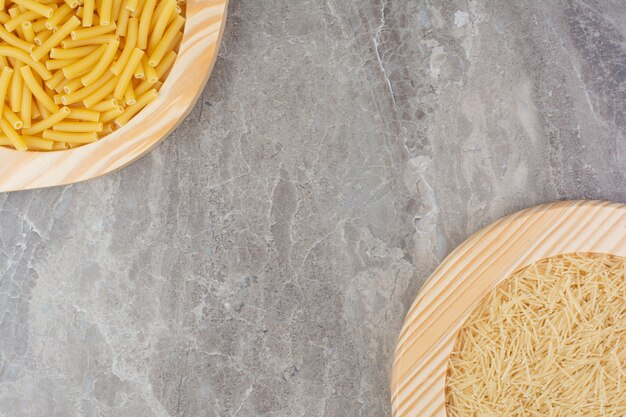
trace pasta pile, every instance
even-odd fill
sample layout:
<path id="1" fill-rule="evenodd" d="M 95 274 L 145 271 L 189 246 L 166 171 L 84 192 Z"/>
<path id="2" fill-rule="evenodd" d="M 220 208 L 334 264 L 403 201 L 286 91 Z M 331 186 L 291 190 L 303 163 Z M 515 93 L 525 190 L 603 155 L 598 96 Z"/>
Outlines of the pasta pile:
<path id="1" fill-rule="evenodd" d="M 93 142 L 121 127 L 156 97 L 163 80 L 175 62 L 185 20 L 177 0 L 0 0 L 0 146 L 8 146 L 20 151 L 46 151 L 67 149 Z"/>
<path id="2" fill-rule="evenodd" d="M 446 398 L 447 415 L 451 417 L 500 416 L 514 417 L 519 416 L 563 417 L 602 416 L 622 417 L 626 415 L 626 284 L 624 273 L 625 258 L 602 254 L 572 254 L 542 260 L 517 272 L 495 288 L 471 315 L 459 334 L 448 367 Z"/>

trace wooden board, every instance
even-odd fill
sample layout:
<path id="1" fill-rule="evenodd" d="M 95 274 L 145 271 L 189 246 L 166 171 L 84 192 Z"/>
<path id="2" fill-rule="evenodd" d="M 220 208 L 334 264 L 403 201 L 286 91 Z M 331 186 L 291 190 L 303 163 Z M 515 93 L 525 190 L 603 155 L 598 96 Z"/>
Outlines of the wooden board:
<path id="1" fill-rule="evenodd" d="M 501 281 L 520 268 L 544 258 L 572 252 L 597 252 L 626 257 L 626 205 L 595 201 L 568 201 L 544 205 L 521 211 L 491 224 L 468 239 L 445 259 L 425 284 L 407 314 L 398 342 L 393 363 L 391 387 L 393 417 L 445 417 L 445 380 L 448 360 L 457 334 L 471 312 L 484 296 Z"/>
<path id="2" fill-rule="evenodd" d="M 73 183 L 100 176 L 123 167 L 142 156 L 167 136 L 186 117 L 201 94 L 215 62 L 225 25 L 228 0 L 187 0 L 185 27 L 178 58 L 159 93 L 158 98 L 120 129 L 97 142 L 74 149 L 52 152 L 28 152 L 22 153 L 0 146 L 0 192 L 28 189 Z"/>

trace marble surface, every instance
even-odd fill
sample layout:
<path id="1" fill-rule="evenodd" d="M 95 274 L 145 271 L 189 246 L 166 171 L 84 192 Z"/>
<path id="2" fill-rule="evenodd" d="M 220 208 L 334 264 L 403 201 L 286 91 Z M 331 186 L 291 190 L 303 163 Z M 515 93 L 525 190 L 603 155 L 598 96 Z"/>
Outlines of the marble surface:
<path id="1" fill-rule="evenodd" d="M 147 156 L 120 172 L 73 186 L 0 195 L 0 417 L 148 416 L 384 416 L 390 413 L 388 388 L 392 353 L 404 314 L 420 286 L 446 254 L 481 226 L 521 208 L 557 199 L 607 199 L 626 202 L 626 4 L 622 1 L 434 1 L 232 0 L 223 45 L 212 77 L 191 115 L 167 140 Z"/>

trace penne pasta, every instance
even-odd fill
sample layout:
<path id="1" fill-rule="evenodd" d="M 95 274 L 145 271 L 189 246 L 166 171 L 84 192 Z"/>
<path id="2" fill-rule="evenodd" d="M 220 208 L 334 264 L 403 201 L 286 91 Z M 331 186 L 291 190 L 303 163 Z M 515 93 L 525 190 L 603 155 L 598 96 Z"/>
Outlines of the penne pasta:
<path id="1" fill-rule="evenodd" d="M 34 44 L 31 43 L 22 39 L 8 31 L 4 26 L 0 26 L 0 38 L 7 43 L 7 44 L 20 49 L 28 53 L 29 53 L 33 50 Z"/>
<path id="2" fill-rule="evenodd" d="M 77 16 L 73 16 L 65 23 L 45 41 L 31 53 L 32 58 L 38 61 L 46 55 L 51 49 L 59 44 L 65 37 L 69 35 L 71 31 L 80 25 L 80 20 Z"/>
<path id="3" fill-rule="evenodd" d="M 15 71 L 11 80 L 11 84 L 9 92 L 9 99 L 10 107 L 11 111 L 15 113 L 20 111 L 21 107 L 22 89 L 22 79 L 21 75 L 19 71 Z M 19 70 L 22 66 L 22 64 L 19 64 L 14 67 Z"/>
<path id="4" fill-rule="evenodd" d="M 97 63 L 88 74 L 84 76 L 80 79 L 83 85 L 87 86 L 91 84 L 101 77 L 111 64 L 114 58 L 119 46 L 119 41 L 113 40 L 108 43 L 105 48 Z"/>
<path id="5" fill-rule="evenodd" d="M 75 148 L 98 140 L 125 125 L 154 99 L 177 58 L 176 50 L 182 39 L 182 30 L 185 20 L 177 0 L 7 0 L 0 0 L 0 145 L 22 151 L 56 151 Z"/>
<path id="6" fill-rule="evenodd" d="M 158 93 L 156 89 L 152 89 L 140 96 L 134 104 L 129 106 L 125 108 L 123 113 L 116 118 L 115 119 L 115 123 L 120 127 L 126 124 L 133 116 L 156 98 Z"/>
<path id="7" fill-rule="evenodd" d="M 62 22 L 65 17 L 72 13 L 73 9 L 67 4 L 64 4 L 56 10 L 55 10 L 51 17 L 48 18 L 45 22 L 45 26 L 48 30 L 52 30 L 56 29 L 58 25 Z"/>
<path id="8" fill-rule="evenodd" d="M 62 142 L 70 144 L 85 144 L 95 142 L 98 138 L 97 132 L 64 132 L 49 130 L 44 130 L 42 135 L 44 139 L 48 139 L 57 142 Z"/>
<path id="9" fill-rule="evenodd" d="M 70 108 L 64 106 L 44 119 L 38 122 L 34 123 L 31 127 L 27 129 L 23 129 L 23 134 L 28 135 L 33 135 L 42 132 L 68 117 L 71 113 Z"/>
<path id="10" fill-rule="evenodd" d="M 2 110 L 3 115 L 11 125 L 12 126 L 17 130 L 22 128 L 23 126 L 22 120 L 10 109 L 5 105 L 3 107 L 3 112 Z"/>
<path id="11" fill-rule="evenodd" d="M 138 24 L 136 18 L 130 18 L 128 25 L 128 32 L 122 52 L 116 62 L 112 65 L 111 70 L 115 75 L 119 75 L 124 67 L 126 66 L 131 55 L 136 45 L 138 28 Z"/>
<path id="12" fill-rule="evenodd" d="M 27 151 L 28 147 L 25 142 L 17 132 L 13 126 L 3 117 L 0 117 L 0 129 L 4 133 L 11 143 L 13 147 L 17 150 L 22 152 Z"/>
<path id="13" fill-rule="evenodd" d="M 124 94 L 124 101 L 127 106 L 131 105 L 136 103 L 136 98 L 134 89 L 131 82 L 129 84 Z"/>
<path id="14" fill-rule="evenodd" d="M 67 79 L 72 79 L 80 76 L 90 71 L 92 67 L 96 65 L 96 64 L 103 54 L 106 47 L 105 45 L 101 45 L 97 50 L 77 61 L 63 68 L 63 73 Z"/>
<path id="15" fill-rule="evenodd" d="M 93 25 L 93 21 L 95 5 L 95 0 L 84 0 L 83 6 L 84 6 L 82 18 L 82 26 L 85 27 L 90 27 Z"/>
<path id="16" fill-rule="evenodd" d="M 27 128 L 31 126 L 32 114 L 32 95 L 27 86 L 23 84 L 22 89 L 21 107 L 20 111 L 20 115 L 22 122 L 22 127 Z M 22 68 L 28 68 L 27 66 Z"/>
<path id="17" fill-rule="evenodd" d="M 91 38 L 85 39 L 80 40 L 66 39 L 61 42 L 61 46 L 64 48 L 74 48 L 89 45 L 103 44 L 107 43 L 112 40 L 118 40 L 117 36 L 112 34 L 106 34 Z"/>
<path id="18" fill-rule="evenodd" d="M 168 50 L 168 48 L 173 42 L 179 31 L 184 25 L 185 19 L 178 14 L 175 19 L 166 30 L 163 36 L 156 45 L 149 58 L 148 63 L 151 66 L 156 67 Z"/>
<path id="19" fill-rule="evenodd" d="M 99 132 L 103 130 L 103 124 L 99 122 L 82 122 L 62 121 L 64 122 L 55 123 L 52 127 L 54 131 L 71 132 Z"/>
<path id="20" fill-rule="evenodd" d="M 98 111 L 88 109 L 84 108 L 71 108 L 71 112 L 67 118 L 72 119 L 93 122 L 98 122 L 100 117 L 100 112 Z"/>
<path id="21" fill-rule="evenodd" d="M 104 26 L 110 26 L 113 4 L 112 0 L 101 0 L 99 6 L 98 10 L 100 18 L 100 24 Z"/>
<path id="22" fill-rule="evenodd" d="M 150 36 L 150 40 L 148 46 L 148 50 L 151 51 L 155 48 L 159 41 L 162 37 L 165 30 L 170 19 L 170 17 L 174 12 L 176 4 L 176 0 L 166 0 L 162 2 L 163 6 L 162 10 L 156 14 L 156 19 L 154 22 L 152 32 Z"/>
<path id="23" fill-rule="evenodd" d="M 76 60 L 83 57 L 88 55 L 97 49 L 98 49 L 99 45 L 89 45 L 75 48 L 71 48 L 67 49 L 63 48 L 53 48 L 50 52 L 50 58 L 57 59 L 65 59 Z"/>
<path id="24" fill-rule="evenodd" d="M 141 58 L 143 57 L 144 53 L 141 49 L 135 48 L 132 53 L 126 65 L 123 70 L 118 77 L 118 81 L 114 90 L 114 97 L 120 101 L 123 97 L 127 87 L 130 82 L 134 72 L 138 65 L 140 65 Z"/>
<path id="25" fill-rule="evenodd" d="M 145 0 L 145 2 L 141 15 L 139 23 L 138 34 L 137 47 L 143 49 L 147 48 L 149 32 L 149 28 L 152 17 L 156 4 L 156 0 Z"/>
<path id="26" fill-rule="evenodd" d="M 33 28 L 35 32 L 39 32 L 35 35 L 34 40 L 35 45 L 40 45 L 47 39 L 51 36 L 53 32 L 50 30 L 45 29 L 45 30 L 38 31 L 34 24 Z"/>
<path id="27" fill-rule="evenodd" d="M 98 112 L 105 112 L 113 109 L 118 107 L 119 103 L 116 99 L 112 98 L 112 99 L 105 100 L 98 103 L 97 103 L 91 107 L 92 110 Z"/>
<path id="28" fill-rule="evenodd" d="M 4 108 L 4 104 L 10 84 L 11 79 L 14 71 L 11 67 L 5 66 L 2 70 L 0 74 L 0 116 L 2 116 L 2 109 Z"/>
<path id="29" fill-rule="evenodd" d="M 104 124 L 113 120 L 124 112 L 124 107 L 118 105 L 110 110 L 107 111 L 102 114 L 100 119 Z"/>
<path id="30" fill-rule="evenodd" d="M 41 151 L 48 151 L 53 150 L 53 146 L 54 142 L 49 140 L 31 136 L 20 136 L 26 145 L 28 150 Z M 11 140 L 5 135 L 0 135 L 0 146 L 12 146 Z"/>
<path id="31" fill-rule="evenodd" d="M 35 34 L 32 23 L 29 21 L 23 21 L 21 25 L 22 30 L 24 37 L 25 40 L 30 43 L 34 43 Z"/>
<path id="32" fill-rule="evenodd" d="M 51 98 L 50 98 L 39 84 L 33 75 L 31 70 L 29 66 L 25 65 L 20 68 L 20 72 L 24 82 L 35 97 L 48 111 L 53 112 L 57 111 L 58 107 Z"/>
<path id="33" fill-rule="evenodd" d="M 115 23 L 111 24 L 94 26 L 88 28 L 76 29 L 71 32 L 71 36 L 72 40 L 84 40 L 106 34 L 106 33 L 114 31 L 116 27 Z"/>

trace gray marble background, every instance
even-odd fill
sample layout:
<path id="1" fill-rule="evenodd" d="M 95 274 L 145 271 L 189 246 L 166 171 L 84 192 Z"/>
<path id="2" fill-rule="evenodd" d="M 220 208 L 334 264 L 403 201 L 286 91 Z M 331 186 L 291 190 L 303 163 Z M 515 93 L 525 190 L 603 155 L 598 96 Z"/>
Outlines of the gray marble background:
<path id="1" fill-rule="evenodd" d="M 147 156 L 118 173 L 72 186 L 0 195 L 0 417 L 147 416 L 389 416 L 390 363 L 403 316 L 422 283 L 446 254 L 479 228 L 518 209 L 553 200 L 582 198 L 626 201 L 626 4 L 622 1 L 458 1 L 232 0 L 223 45 L 212 77 L 191 115 L 167 140 Z"/>

